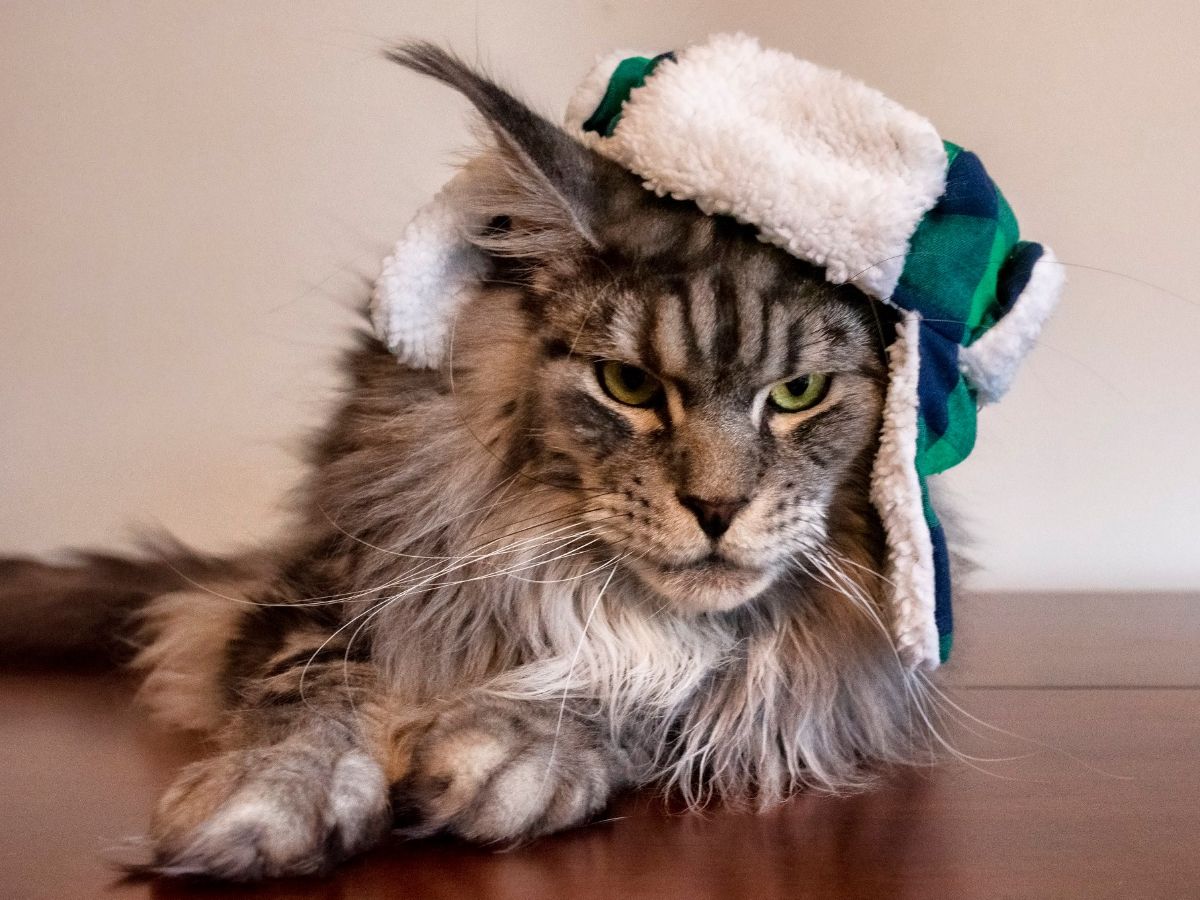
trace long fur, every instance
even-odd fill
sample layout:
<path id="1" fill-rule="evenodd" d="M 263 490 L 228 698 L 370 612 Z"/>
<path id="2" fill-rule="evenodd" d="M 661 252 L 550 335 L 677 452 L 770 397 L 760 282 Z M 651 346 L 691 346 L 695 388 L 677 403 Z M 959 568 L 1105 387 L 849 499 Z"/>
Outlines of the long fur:
<path id="1" fill-rule="evenodd" d="M 583 821 L 623 786 L 655 784 L 690 802 L 775 803 L 805 786 L 836 791 L 861 786 L 882 766 L 924 758 L 934 729 L 921 681 L 902 664 L 890 637 L 881 527 L 869 498 L 891 327 L 854 288 L 828 286 L 819 272 L 758 241 L 752 230 L 643 190 L 632 176 L 590 152 L 479 74 L 438 49 L 416 44 L 393 53 L 395 60 L 456 86 L 476 104 L 492 137 L 471 165 L 488 174 L 473 201 L 492 227 L 479 239 L 493 266 L 454 324 L 449 364 L 434 373 L 407 369 L 366 335 L 346 358 L 347 388 L 339 410 L 312 448 L 310 475 L 297 494 L 296 522 L 285 538 L 225 567 L 95 561 L 81 570 L 5 562 L 3 641 L 17 647 L 21 619 L 96 604 L 89 628 L 140 635 L 145 699 L 170 723 L 211 732 L 221 753 L 187 770 L 158 808 L 149 865 L 157 871 L 248 878 L 315 871 L 378 840 L 388 811 L 412 835 L 444 830 L 481 842 L 522 840 Z M 598 381 L 597 359 L 642 365 L 663 379 L 662 401 L 652 409 L 623 406 Z M 832 372 L 829 392 L 812 410 L 783 416 L 765 405 L 770 384 L 810 371 Z M 716 538 L 696 523 L 692 498 L 736 499 L 737 513 Z M 138 609 L 136 632 L 121 625 Z"/>

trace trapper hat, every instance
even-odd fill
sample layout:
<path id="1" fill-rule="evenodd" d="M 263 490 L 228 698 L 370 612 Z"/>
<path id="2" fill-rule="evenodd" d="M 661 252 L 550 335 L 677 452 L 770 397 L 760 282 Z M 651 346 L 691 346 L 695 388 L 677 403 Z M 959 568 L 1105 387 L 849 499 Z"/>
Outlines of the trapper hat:
<path id="1" fill-rule="evenodd" d="M 899 311 L 896 337 L 888 349 L 889 377 L 881 436 L 872 474 L 872 499 L 884 525 L 896 645 L 908 665 L 934 668 L 949 655 L 952 636 L 948 551 L 942 527 L 930 500 L 927 478 L 963 461 L 974 446 L 977 407 L 1001 398 L 1062 293 L 1063 272 L 1048 247 L 1020 239 L 1014 213 L 976 155 L 942 139 L 928 121 L 852 78 L 776 50 L 743 35 L 719 35 L 676 52 L 647 57 L 618 52 L 599 61 L 568 104 L 565 127 L 580 141 L 639 176 L 647 190 L 695 203 L 705 214 L 730 216 L 755 227 L 761 239 L 823 269 L 828 282 L 853 284 L 868 296 Z M 432 368 L 444 361 L 453 314 L 487 271 L 487 260 L 466 236 L 485 227 L 460 199 L 472 171 L 468 166 L 414 217 L 385 263 L 373 295 L 372 316 L 378 335 L 406 365 Z"/>

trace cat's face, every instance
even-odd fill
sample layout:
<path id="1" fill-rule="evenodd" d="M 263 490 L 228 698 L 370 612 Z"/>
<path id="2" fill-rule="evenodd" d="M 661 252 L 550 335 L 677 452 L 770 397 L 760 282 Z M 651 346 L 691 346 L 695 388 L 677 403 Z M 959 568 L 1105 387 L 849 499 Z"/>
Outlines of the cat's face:
<path id="1" fill-rule="evenodd" d="M 586 510 L 582 517 L 615 556 L 676 610 L 690 612 L 725 610 L 750 600 L 825 544 L 831 502 L 850 478 L 866 491 L 865 455 L 878 434 L 884 379 L 877 322 L 867 300 L 851 288 L 833 288 L 813 269 L 760 242 L 747 229 L 676 204 L 647 202 L 630 211 L 606 239 L 611 252 L 563 257 L 526 275 L 518 319 L 524 346 L 515 364 L 526 373 L 519 379 L 492 376 L 491 384 L 513 384 L 512 402 L 517 408 L 516 452 L 536 478 L 569 485 Z"/>
<path id="2" fill-rule="evenodd" d="M 578 280 L 550 321 L 551 339 L 542 341 L 537 404 L 546 447 L 570 457 L 583 490 L 593 496 L 586 518 L 649 586 L 677 607 L 698 611 L 727 609 L 753 598 L 807 553 L 822 545 L 833 494 L 878 432 L 882 376 L 866 304 L 852 293 L 829 290 L 800 267 L 734 229 L 714 229 L 710 219 L 696 221 L 697 244 L 710 234 L 710 251 L 655 265 Z"/>
<path id="3" fill-rule="evenodd" d="M 882 327 L 869 300 L 852 288 L 828 286 L 819 270 L 757 240 L 754 230 L 701 213 L 694 204 L 655 197 L 634 175 L 592 152 L 494 85 L 457 67 L 435 61 L 417 68 L 458 88 L 473 101 L 496 139 L 494 147 L 475 161 L 473 215 L 491 226 L 474 241 L 495 257 L 490 289 L 472 305 L 460 329 L 464 420 L 483 417 L 499 423 L 487 447 L 504 443 L 509 469 L 573 495 L 587 529 L 656 593 L 680 612 L 724 611 L 749 601 L 827 542 L 833 505 L 846 489 L 861 501 L 868 495 L 870 450 L 879 430 L 885 380 Z"/>

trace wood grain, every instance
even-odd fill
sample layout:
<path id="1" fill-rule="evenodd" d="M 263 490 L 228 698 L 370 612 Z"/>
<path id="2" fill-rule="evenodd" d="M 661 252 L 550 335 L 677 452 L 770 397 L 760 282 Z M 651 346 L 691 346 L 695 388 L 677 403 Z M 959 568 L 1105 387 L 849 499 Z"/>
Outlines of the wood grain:
<path id="1" fill-rule="evenodd" d="M 128 685 L 111 675 L 25 673 L 0 675 L 0 898 L 268 897 L 273 898 L 657 898 L 909 897 L 930 898 L 1160 898 L 1200 896 L 1200 778 L 1196 766 L 1200 745 L 1200 690 L 962 690 L 955 695 L 965 708 L 994 725 L 1019 733 L 1023 739 L 992 733 L 986 741 L 960 732 L 955 741 L 977 756 L 1024 758 L 1002 762 L 952 763 L 894 775 L 877 790 L 845 799 L 805 795 L 764 816 L 717 811 L 704 816 L 672 816 L 650 798 L 631 798 L 616 805 L 607 821 L 503 854 L 442 841 L 389 845 L 321 880 L 284 882 L 252 889 L 166 883 L 121 883 L 104 860 L 105 850 L 143 826 L 155 795 L 177 765 L 200 751 L 192 742 L 156 733 L 130 705 Z"/>

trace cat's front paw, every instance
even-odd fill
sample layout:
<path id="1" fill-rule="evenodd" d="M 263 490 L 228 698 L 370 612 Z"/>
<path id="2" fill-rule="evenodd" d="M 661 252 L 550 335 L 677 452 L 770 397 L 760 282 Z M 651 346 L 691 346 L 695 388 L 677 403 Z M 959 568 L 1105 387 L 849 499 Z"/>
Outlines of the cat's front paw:
<path id="1" fill-rule="evenodd" d="M 517 842 L 583 823 L 603 807 L 619 781 L 617 755 L 599 741 L 594 729 L 569 715 L 560 717 L 556 708 L 517 704 L 498 703 L 490 705 L 464 704 L 448 709 L 413 733 L 401 736 L 406 774 L 391 786 L 394 823 L 399 832 L 416 838 L 444 831 L 475 842 Z"/>
<path id="2" fill-rule="evenodd" d="M 318 747 L 283 745 L 230 752 L 189 765 L 160 801 L 150 831 L 152 861 L 140 868 L 164 875 L 203 876 L 242 881 L 320 871 L 376 843 L 386 831 L 388 822 L 386 778 L 378 764 L 358 748 L 335 754 Z"/>

